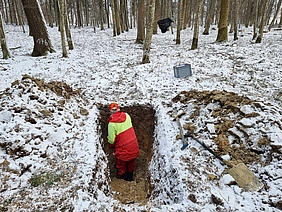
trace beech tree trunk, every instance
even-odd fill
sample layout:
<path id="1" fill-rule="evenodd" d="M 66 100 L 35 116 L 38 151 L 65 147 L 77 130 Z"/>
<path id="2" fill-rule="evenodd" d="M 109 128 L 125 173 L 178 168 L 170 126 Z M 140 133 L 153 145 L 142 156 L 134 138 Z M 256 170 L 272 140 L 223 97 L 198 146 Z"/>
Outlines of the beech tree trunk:
<path id="1" fill-rule="evenodd" d="M 65 29 L 64 31 L 65 19 L 66 14 L 65 13 L 66 11 L 65 6 L 66 8 L 65 1 L 66 0 L 59 0 L 60 2 L 59 1 L 60 9 L 60 32 L 61 36 L 62 50 L 62 56 L 64 57 L 68 57 L 66 46 Z"/>
<path id="2" fill-rule="evenodd" d="M 240 0 L 234 0 L 234 15 L 233 19 L 234 29 L 234 40 L 238 40 L 238 16 L 239 12 Z"/>
<path id="3" fill-rule="evenodd" d="M 145 29 L 144 12 L 144 0 L 138 0 L 138 4 L 137 19 L 137 34 L 136 43 L 141 44 L 145 43 L 144 42 L 145 34 Z"/>
<path id="4" fill-rule="evenodd" d="M 204 35 L 209 35 L 209 32 L 210 26 L 212 22 L 214 15 L 215 6 L 217 1 L 218 0 L 211 0 L 211 2 L 209 8 L 208 14 L 206 18 L 205 27 L 203 34 Z"/>
<path id="5" fill-rule="evenodd" d="M 101 30 L 106 30 L 104 28 L 103 13 L 104 4 L 103 0 L 100 0 L 99 3 L 99 11 L 100 25 Z"/>
<path id="6" fill-rule="evenodd" d="M 263 2 L 262 9 L 263 9 L 262 14 L 260 26 L 259 30 L 259 34 L 255 42 L 256 43 L 261 43 L 263 35 L 263 31 L 264 27 L 266 12 L 267 10 L 268 0 L 264 0 Z"/>
<path id="7" fill-rule="evenodd" d="M 176 40 L 176 44 L 180 44 L 180 34 L 182 26 L 182 17 L 181 13 L 182 9 L 182 0 L 178 0 L 178 14 L 177 25 Z"/>
<path id="8" fill-rule="evenodd" d="M 7 46 L 5 35 L 3 25 L 2 17 L 2 13 L 0 11 L 0 31 L 1 47 L 3 55 L 3 59 L 7 59 L 11 57 L 10 51 L 9 50 Z"/>
<path id="9" fill-rule="evenodd" d="M 221 0 L 220 18 L 219 20 L 218 29 L 218 33 L 216 41 L 219 42 L 223 42 L 228 41 L 228 22 L 229 8 L 230 0 Z"/>
<path id="10" fill-rule="evenodd" d="M 281 28 L 282 22 L 282 8 L 281 11 L 280 15 L 281 14 L 280 16 L 280 20 L 278 26 L 278 28 Z"/>
<path id="11" fill-rule="evenodd" d="M 34 48 L 32 54 L 32 56 L 43 56 L 47 54 L 48 52 L 52 52 L 51 53 L 55 51 L 52 46 L 51 42 L 47 29 L 46 23 L 41 9 L 38 0 L 21 0 L 22 2 L 27 19 L 30 30 L 30 35 L 33 36 L 34 44 Z"/>
<path id="12" fill-rule="evenodd" d="M 278 14 L 279 13 L 282 2 L 282 0 L 278 0 L 280 1 L 278 2 L 276 10 L 273 18 L 268 28 L 268 31 L 270 31 L 273 26 Z M 279 15 L 282 16 L 282 14 Z"/>
<path id="13" fill-rule="evenodd" d="M 201 12 L 203 1 L 204 0 L 198 0 L 197 3 L 197 8 L 196 15 L 194 23 L 194 30 L 193 39 L 191 47 L 191 50 L 197 49 L 198 47 L 198 40 L 199 32 L 199 28 L 201 17 Z"/>
<path id="14" fill-rule="evenodd" d="M 115 24 L 116 34 L 119 35 L 121 34 L 121 28 L 120 19 L 119 4 L 118 0 L 113 0 L 113 6 L 114 12 Z"/>
<path id="15" fill-rule="evenodd" d="M 161 9 L 160 4 L 160 0 L 156 0 L 155 5 L 155 15 L 154 20 L 155 18 L 154 25 L 153 34 L 157 34 L 158 30 L 158 26 L 157 21 L 160 20 L 160 7 Z"/>
<path id="16" fill-rule="evenodd" d="M 254 41 L 257 37 L 257 29 L 256 31 L 257 26 L 258 12 L 258 6 L 259 2 L 257 1 L 256 0 L 254 10 L 255 14 L 253 26 L 253 39 Z"/>
<path id="17" fill-rule="evenodd" d="M 146 34 L 145 41 L 144 45 L 143 50 L 142 64 L 149 63 L 150 63 L 150 51 L 152 39 L 153 33 L 154 14 L 155 8 L 155 0 L 149 0 L 148 11 L 148 16 L 146 28 Z"/>

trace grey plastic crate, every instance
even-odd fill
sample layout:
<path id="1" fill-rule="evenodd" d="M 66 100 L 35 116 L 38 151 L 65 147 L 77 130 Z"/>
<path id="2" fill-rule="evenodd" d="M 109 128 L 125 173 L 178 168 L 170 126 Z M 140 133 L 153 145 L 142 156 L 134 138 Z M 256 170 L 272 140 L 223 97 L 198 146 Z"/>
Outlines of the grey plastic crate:
<path id="1" fill-rule="evenodd" d="M 181 65 L 173 66 L 174 70 L 174 76 L 178 78 L 179 78 L 187 76 L 191 76 L 192 74 L 191 65 L 189 64 L 179 64 Z"/>

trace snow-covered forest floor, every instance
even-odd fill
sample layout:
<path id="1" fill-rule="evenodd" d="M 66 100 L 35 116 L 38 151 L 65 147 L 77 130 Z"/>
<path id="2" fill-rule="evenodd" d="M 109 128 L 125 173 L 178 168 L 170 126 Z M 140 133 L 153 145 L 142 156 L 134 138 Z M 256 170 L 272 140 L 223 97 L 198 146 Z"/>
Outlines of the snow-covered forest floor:
<path id="1" fill-rule="evenodd" d="M 76 28 L 71 31 L 75 49 L 69 52 L 68 58 L 61 58 L 60 35 L 56 28 L 49 28 L 50 37 L 57 52 L 43 57 L 34 58 L 30 56 L 33 46 L 33 39 L 21 31 L 21 27 L 5 26 L 7 43 L 14 58 L 0 61 L 0 74 L 1 78 L 0 93 L 0 177 L 1 181 L 0 194 L 0 211 L 182 211 L 280 211 L 282 207 L 282 92 L 281 87 L 282 77 L 281 66 L 282 31 L 273 30 L 264 34 L 262 44 L 255 44 L 252 40 L 252 28 L 243 28 L 238 41 L 233 41 L 231 33 L 227 43 L 215 43 L 217 31 L 212 29 L 209 36 L 199 35 L 199 49 L 190 51 L 193 32 L 189 29 L 181 31 L 181 45 L 175 45 L 175 34 L 158 32 L 153 38 L 149 64 L 141 64 L 142 54 L 142 45 L 135 44 L 136 30 L 132 30 L 114 38 L 110 29 L 94 33 L 92 28 Z M 134 182 L 127 182 L 117 179 L 114 172 L 112 156 L 106 145 L 106 126 L 108 114 L 107 107 L 111 101 L 119 102 L 123 110 L 131 114 L 142 154 L 137 160 L 137 168 Z M 191 138 L 187 138 L 188 147 L 183 150 L 175 115 L 183 113 L 180 120 L 184 133 L 193 132 L 196 137 L 224 158 L 235 163 L 244 162 L 264 186 L 258 191 L 244 191 L 227 172 L 228 168 Z M 191 64 L 192 76 L 181 78 L 174 77 L 173 66 L 187 63 Z"/>

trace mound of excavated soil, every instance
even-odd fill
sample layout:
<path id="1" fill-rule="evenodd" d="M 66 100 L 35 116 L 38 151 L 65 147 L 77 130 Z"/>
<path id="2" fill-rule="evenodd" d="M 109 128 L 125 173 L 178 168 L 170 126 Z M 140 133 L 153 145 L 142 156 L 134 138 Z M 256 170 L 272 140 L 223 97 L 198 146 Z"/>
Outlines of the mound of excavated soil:
<path id="1" fill-rule="evenodd" d="M 261 155 L 266 153 L 269 161 L 273 153 L 279 152 L 276 145 L 271 145 L 270 139 L 259 125 L 259 122 L 264 123 L 269 122 L 269 124 L 282 129 L 281 124 L 275 120 L 266 120 L 260 116 L 260 112 L 267 110 L 267 105 L 262 103 L 234 93 L 225 91 L 201 91 L 194 90 L 190 91 L 183 91 L 171 100 L 175 103 L 179 102 L 185 105 L 192 104 L 193 108 L 189 114 L 188 120 L 184 125 L 184 129 L 188 132 L 194 133 L 201 137 L 203 135 L 209 135 L 209 136 L 217 146 L 216 152 L 221 155 L 229 154 L 234 162 L 243 162 L 247 164 L 255 162 L 261 162 Z M 206 120 L 204 120 L 205 128 L 198 129 L 195 123 L 199 118 L 206 116 Z M 209 130 L 209 126 L 213 126 L 213 130 Z M 259 132 L 252 131 L 256 127 Z M 205 110 L 206 115 L 202 115 Z M 249 110 L 244 108 L 251 108 Z"/>

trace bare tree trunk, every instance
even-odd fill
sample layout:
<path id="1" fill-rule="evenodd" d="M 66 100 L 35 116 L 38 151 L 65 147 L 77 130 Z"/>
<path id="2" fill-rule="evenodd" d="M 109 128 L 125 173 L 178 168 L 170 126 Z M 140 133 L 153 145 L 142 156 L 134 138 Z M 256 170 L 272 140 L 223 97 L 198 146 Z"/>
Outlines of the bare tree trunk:
<path id="1" fill-rule="evenodd" d="M 230 13 L 229 11 L 229 19 L 228 17 L 230 25 L 229 29 L 229 33 L 233 33 L 234 31 L 234 20 L 235 14 L 234 16 L 235 10 L 235 1 L 237 0 L 231 0 L 230 2 L 229 9 Z"/>
<path id="2" fill-rule="evenodd" d="M 124 13 L 124 6 L 125 8 L 124 4 L 124 0 L 120 0 L 119 9 L 119 16 L 120 22 L 121 32 L 124 33 L 125 29 Z"/>
<path id="3" fill-rule="evenodd" d="M 254 10 L 255 14 L 253 26 L 253 39 L 254 41 L 257 37 L 257 33 L 256 29 L 257 27 L 258 13 L 258 7 L 259 1 L 256 1 L 255 4 L 255 9 L 254 7 L 255 12 Z"/>
<path id="4" fill-rule="evenodd" d="M 197 7 L 196 16 L 194 24 L 194 32 L 193 39 L 192 43 L 191 50 L 197 49 L 198 47 L 198 41 L 199 31 L 199 27 L 201 18 L 200 14 L 201 16 L 201 12 L 203 1 L 204 0 L 198 0 Z"/>
<path id="5" fill-rule="evenodd" d="M 234 0 L 234 15 L 233 19 L 234 27 L 234 40 L 238 40 L 238 16 L 239 12 L 240 0 Z"/>
<path id="6" fill-rule="evenodd" d="M 84 18 L 81 19 L 85 21 L 81 23 L 85 24 L 87 26 L 88 26 L 90 22 L 89 7 L 89 1 L 82 1 L 82 6 L 81 17 L 82 17 Z M 84 13 L 84 16 L 83 15 Z"/>
<path id="7" fill-rule="evenodd" d="M 11 23 L 16 23 L 14 24 L 18 25 L 17 17 L 16 17 L 15 2 L 16 4 L 15 0 L 10 0 L 9 3 L 10 7 L 10 11 Z"/>
<path id="8" fill-rule="evenodd" d="M 188 20 L 187 21 L 188 27 L 191 27 L 193 19 L 192 15 L 193 17 L 193 6 L 192 8 L 193 4 L 193 0 L 188 0 L 189 4 L 188 3 L 189 7 L 190 8 L 186 8 L 189 10 L 188 15 Z"/>
<path id="9" fill-rule="evenodd" d="M 176 44 L 180 44 L 180 36 L 182 24 L 182 13 L 181 15 L 182 7 L 182 0 L 178 0 L 178 14 L 177 27 L 176 42 Z"/>
<path id="10" fill-rule="evenodd" d="M 277 3 L 277 8 L 273 18 L 268 28 L 268 31 L 270 31 L 273 26 L 278 14 L 279 13 L 282 2 L 282 0 L 279 0 L 278 5 Z M 279 15 L 282 16 L 282 14 Z"/>
<path id="11" fill-rule="evenodd" d="M 278 28 L 281 28 L 282 24 L 282 8 L 281 11 L 280 15 L 281 14 L 280 16 L 280 20 L 278 26 Z"/>
<path id="12" fill-rule="evenodd" d="M 110 24 L 109 11 L 109 0 L 105 0 L 105 10 L 107 22 L 107 27 L 110 28 Z"/>
<path id="13" fill-rule="evenodd" d="M 53 5 L 54 5 L 54 9 L 55 19 L 56 26 L 57 26 L 61 23 L 59 23 L 60 19 L 59 4 L 58 0 L 54 0 Z"/>
<path id="14" fill-rule="evenodd" d="M 203 35 L 209 35 L 209 32 L 210 26 L 212 22 L 214 15 L 215 6 L 217 1 L 218 0 L 211 0 L 211 1 L 207 17 L 206 18 L 205 27 L 205 31 L 204 29 Z"/>
<path id="15" fill-rule="evenodd" d="M 150 63 L 150 51 L 152 39 L 153 33 L 154 14 L 155 8 L 155 0 L 149 0 L 148 11 L 148 17 L 146 27 L 146 33 L 145 42 L 143 47 L 143 51 L 142 64 Z"/>
<path id="16" fill-rule="evenodd" d="M 219 42 L 223 42 L 228 41 L 228 20 L 229 8 L 230 0 L 221 0 L 220 18 L 219 20 L 218 29 L 218 33 L 216 41 Z"/>
<path id="17" fill-rule="evenodd" d="M 131 11 L 130 14 L 130 26 L 131 30 L 132 28 L 136 28 L 136 22 L 137 18 L 136 14 L 137 8 L 137 1 L 130 0 L 131 5 L 130 10 Z"/>
<path id="18" fill-rule="evenodd" d="M 83 25 L 82 17 L 81 6 L 81 1 L 80 0 L 76 0 L 76 4 L 77 14 L 77 25 L 78 27 L 82 27 Z"/>
<path id="19" fill-rule="evenodd" d="M 4 30 L 3 25 L 2 17 L 2 13 L 0 11 L 0 31 L 1 47 L 3 55 L 3 59 L 6 59 L 11 58 L 11 55 L 8 47 L 7 46 Z"/>
<path id="20" fill-rule="evenodd" d="M 4 14 L 6 22 L 4 23 L 9 23 L 9 10 L 7 9 L 5 11 L 5 16 Z M 3 7 L 3 8 L 8 8 L 7 2 L 8 1 L 4 0 Z"/>
<path id="21" fill-rule="evenodd" d="M 103 13 L 103 7 L 104 9 L 103 4 L 104 4 L 103 0 L 100 0 L 99 3 L 99 13 L 101 30 L 106 30 L 104 28 Z"/>
<path id="22" fill-rule="evenodd" d="M 145 28 L 144 13 L 144 9 L 145 5 L 144 4 L 144 0 L 138 0 L 138 8 L 137 19 L 138 17 L 137 22 L 137 34 L 136 43 L 143 44 L 145 36 Z"/>
<path id="23" fill-rule="evenodd" d="M 19 3 L 20 4 L 17 0 L 16 2 L 16 10 L 19 21 L 19 23 L 22 27 L 23 33 L 25 33 L 25 31 L 23 19 L 23 13 L 22 8 L 18 8 L 20 7 Z"/>
<path id="24" fill-rule="evenodd" d="M 115 22 L 116 34 L 119 35 L 121 34 L 120 18 L 120 17 L 118 0 L 113 0 L 114 4 L 113 6 L 114 6 Z"/>
<path id="25" fill-rule="evenodd" d="M 125 31 L 129 31 L 129 16 L 128 13 L 129 15 L 128 10 L 128 2 L 129 1 L 125 0 L 124 11 L 124 19 L 125 27 Z"/>
<path id="26" fill-rule="evenodd" d="M 62 46 L 62 56 L 64 57 L 68 57 L 66 46 L 65 31 L 64 32 L 65 19 L 66 13 L 65 15 L 66 8 L 65 10 L 66 5 L 65 4 L 65 0 L 59 0 L 60 6 L 60 30 Z"/>
<path id="27" fill-rule="evenodd" d="M 188 1 L 186 0 L 182 0 L 182 15 L 181 13 L 182 17 L 181 19 L 182 21 L 181 30 L 186 29 L 187 25 L 187 21 L 188 23 L 187 18 L 188 20 L 187 11 L 187 5 Z"/>
<path id="28" fill-rule="evenodd" d="M 173 1 L 169 0 L 167 2 L 167 16 L 169 17 L 173 17 L 172 10 L 172 2 Z M 173 35 L 173 24 L 172 22 L 170 26 L 171 32 Z"/>
<path id="29" fill-rule="evenodd" d="M 157 34 L 158 30 L 158 26 L 157 21 L 160 20 L 160 7 L 161 9 L 160 4 L 160 0 L 156 0 L 155 7 L 155 14 L 154 21 L 155 19 L 154 23 L 153 34 Z"/>
<path id="30" fill-rule="evenodd" d="M 114 0 L 110 0 L 113 1 L 111 3 L 112 7 L 111 5 L 112 10 L 112 14 L 113 26 L 113 36 L 117 36 L 116 24 L 116 20 L 115 16 L 116 18 L 114 7 Z"/>
<path id="31" fill-rule="evenodd" d="M 245 6 L 247 6 L 245 14 L 245 27 L 248 27 L 249 26 L 252 15 L 252 3 L 253 1 L 251 0 L 247 0 L 246 3 L 247 5 Z M 254 1 L 259 1 L 260 0 L 256 0 Z"/>
<path id="32" fill-rule="evenodd" d="M 49 52 L 53 52 L 55 51 L 52 46 L 51 42 L 47 29 L 46 23 L 41 10 L 38 0 L 22 0 L 22 2 L 24 9 L 28 22 L 30 29 L 30 33 L 33 37 L 34 43 L 34 50 L 33 48 L 32 56 L 41 56 L 45 55 Z"/>
<path id="33" fill-rule="evenodd" d="M 95 0 L 92 0 L 91 5 L 91 25 L 93 26 L 94 34 L 96 31 L 96 27 L 95 14 L 97 14 L 95 3 Z"/>
<path id="34" fill-rule="evenodd" d="M 68 18 L 69 19 L 67 14 L 67 10 L 66 6 L 67 4 L 66 0 L 64 0 L 65 4 L 65 21 L 64 25 L 65 25 L 66 36 L 68 44 L 69 50 L 73 50 L 74 48 L 73 44 L 70 30 L 69 26 L 69 22 Z"/>
<path id="35" fill-rule="evenodd" d="M 45 0 L 45 6 L 47 17 L 48 25 L 51 27 L 53 27 L 53 22 L 52 17 L 51 13 L 52 15 L 52 6 L 51 8 L 49 1 L 51 0 L 47 1 L 49 0 Z"/>
<path id="36" fill-rule="evenodd" d="M 259 34 L 255 42 L 256 43 L 261 43 L 263 35 L 263 32 L 265 21 L 268 2 L 268 0 L 264 0 L 263 3 L 262 7 L 263 9 L 261 20 L 259 31 Z"/>
<path id="37" fill-rule="evenodd" d="M 274 5 L 277 0 L 271 0 L 267 1 L 269 2 L 268 4 L 266 13 L 265 18 L 265 25 L 268 25 L 270 21 L 270 19 L 272 16 L 272 11 L 273 13 L 272 9 L 274 9 Z"/>

